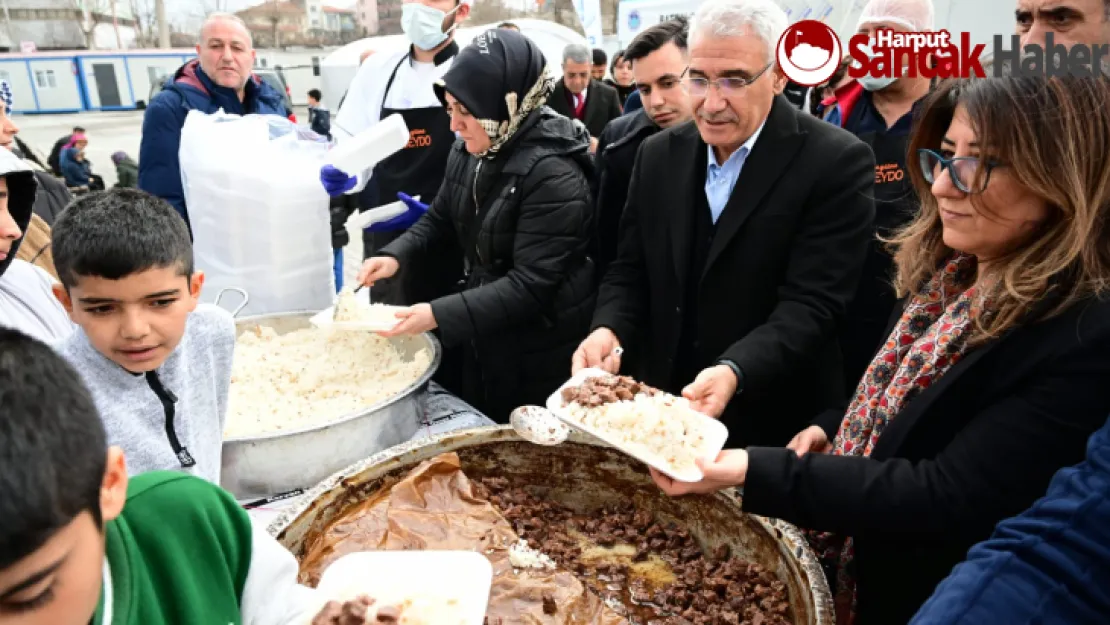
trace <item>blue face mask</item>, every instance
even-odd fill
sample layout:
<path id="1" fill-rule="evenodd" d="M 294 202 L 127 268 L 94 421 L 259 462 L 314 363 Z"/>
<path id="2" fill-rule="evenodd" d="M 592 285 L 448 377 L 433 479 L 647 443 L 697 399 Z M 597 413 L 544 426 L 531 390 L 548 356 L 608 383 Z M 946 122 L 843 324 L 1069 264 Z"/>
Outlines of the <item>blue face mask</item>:
<path id="1" fill-rule="evenodd" d="M 410 2 L 402 5 L 401 28 L 412 43 L 418 48 L 426 51 L 434 49 L 444 42 L 455 28 L 453 25 L 446 33 L 442 29 L 443 23 L 447 17 L 457 11 L 458 6 L 450 12 L 446 12 L 415 2 Z"/>

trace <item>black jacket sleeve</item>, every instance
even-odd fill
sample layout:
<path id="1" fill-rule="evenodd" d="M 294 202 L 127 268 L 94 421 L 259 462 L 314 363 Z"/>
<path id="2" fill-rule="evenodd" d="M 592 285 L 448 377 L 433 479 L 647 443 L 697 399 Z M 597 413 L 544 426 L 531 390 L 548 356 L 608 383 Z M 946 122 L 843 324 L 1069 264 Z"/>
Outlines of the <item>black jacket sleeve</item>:
<path id="1" fill-rule="evenodd" d="M 855 535 L 871 532 L 951 533 L 988 531 L 997 520 L 1017 514 L 1044 493 L 1054 472 L 1082 457 L 1087 437 L 1105 421 L 1104 386 L 1110 377 L 1110 336 L 1104 334 L 1064 351 L 1038 368 L 1031 381 L 975 414 L 935 458 L 917 462 L 902 458 L 880 460 L 809 453 L 800 458 L 787 449 L 750 448 L 744 502 L 745 511 L 782 519 L 806 528 Z"/>
<path id="2" fill-rule="evenodd" d="M 746 390 L 779 383 L 793 372 L 810 364 L 810 359 L 836 337 L 837 327 L 855 293 L 873 232 L 875 209 L 873 200 L 874 156 L 866 144 L 853 140 L 830 162 L 836 165 L 827 169 L 812 189 L 810 205 L 802 216 L 798 232 L 794 239 L 784 281 L 779 288 L 779 300 L 766 322 L 727 349 L 720 358 L 735 362 L 743 372 Z"/>
<path id="3" fill-rule="evenodd" d="M 640 225 L 641 211 L 639 200 L 640 179 L 647 141 L 639 147 L 628 191 L 627 198 L 620 222 L 617 257 L 608 267 L 602 282 L 591 330 L 606 327 L 614 332 L 622 344 L 627 345 L 634 341 L 637 333 L 648 314 L 650 290 Z"/>
<path id="4" fill-rule="evenodd" d="M 592 214 L 586 181 L 578 166 L 567 157 L 541 158 L 517 187 L 523 190 L 513 243 L 512 266 L 504 276 L 477 287 L 434 300 L 431 304 L 445 345 L 456 345 L 479 335 L 490 335 L 533 318 L 550 309 L 564 278 L 583 257 L 587 246 Z"/>

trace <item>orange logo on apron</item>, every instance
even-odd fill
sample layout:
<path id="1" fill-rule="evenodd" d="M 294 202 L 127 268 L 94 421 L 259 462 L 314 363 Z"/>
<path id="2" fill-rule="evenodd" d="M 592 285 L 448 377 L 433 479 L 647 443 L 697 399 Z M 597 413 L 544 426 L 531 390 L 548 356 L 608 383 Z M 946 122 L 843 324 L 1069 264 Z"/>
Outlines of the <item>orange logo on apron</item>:
<path id="1" fill-rule="evenodd" d="M 904 171 L 898 163 L 886 163 L 888 164 L 876 165 L 875 170 L 875 184 L 878 185 L 894 182 L 900 182 L 904 179 L 905 175 Z"/>
<path id="2" fill-rule="evenodd" d="M 425 129 L 414 129 L 410 131 L 410 138 L 404 149 L 430 147 L 432 144 L 432 138 Z"/>

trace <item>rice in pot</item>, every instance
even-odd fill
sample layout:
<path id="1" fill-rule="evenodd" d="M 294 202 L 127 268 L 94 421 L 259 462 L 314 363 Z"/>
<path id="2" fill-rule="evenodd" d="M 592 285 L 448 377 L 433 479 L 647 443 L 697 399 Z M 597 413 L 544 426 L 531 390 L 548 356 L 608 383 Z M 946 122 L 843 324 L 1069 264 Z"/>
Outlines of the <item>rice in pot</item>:
<path id="1" fill-rule="evenodd" d="M 430 366 L 432 354 L 421 349 L 411 361 L 405 361 L 390 341 L 373 333 L 306 329 L 279 335 L 270 327 L 260 326 L 241 334 L 237 342 L 232 372 L 225 437 L 233 438 L 300 429 L 329 423 L 367 408 L 401 393 L 423 375 Z"/>

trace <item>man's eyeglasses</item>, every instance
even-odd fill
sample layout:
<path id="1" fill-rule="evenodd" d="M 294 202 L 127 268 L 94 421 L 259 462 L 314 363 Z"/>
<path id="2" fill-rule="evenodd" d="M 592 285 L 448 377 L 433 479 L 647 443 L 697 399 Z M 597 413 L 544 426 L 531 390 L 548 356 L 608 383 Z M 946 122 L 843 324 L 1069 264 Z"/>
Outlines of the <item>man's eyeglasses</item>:
<path id="1" fill-rule="evenodd" d="M 974 194 L 982 193 L 987 187 L 992 170 L 1003 165 L 994 161 L 984 161 L 977 157 L 961 157 L 945 158 L 940 154 L 930 149 L 918 149 L 919 159 L 924 179 L 930 184 L 934 184 L 936 179 L 947 169 L 951 180 L 956 188 L 965 193 Z M 980 168 L 984 171 L 980 180 L 979 176 Z"/>
<path id="2" fill-rule="evenodd" d="M 774 63 L 768 63 L 758 72 L 749 78 L 731 77 L 725 77 L 713 80 L 701 77 L 688 77 L 689 67 L 683 73 L 683 88 L 687 94 L 696 97 L 703 97 L 707 94 L 711 86 L 716 87 L 722 96 L 738 95 L 745 87 L 750 85 L 760 78 Z"/>

